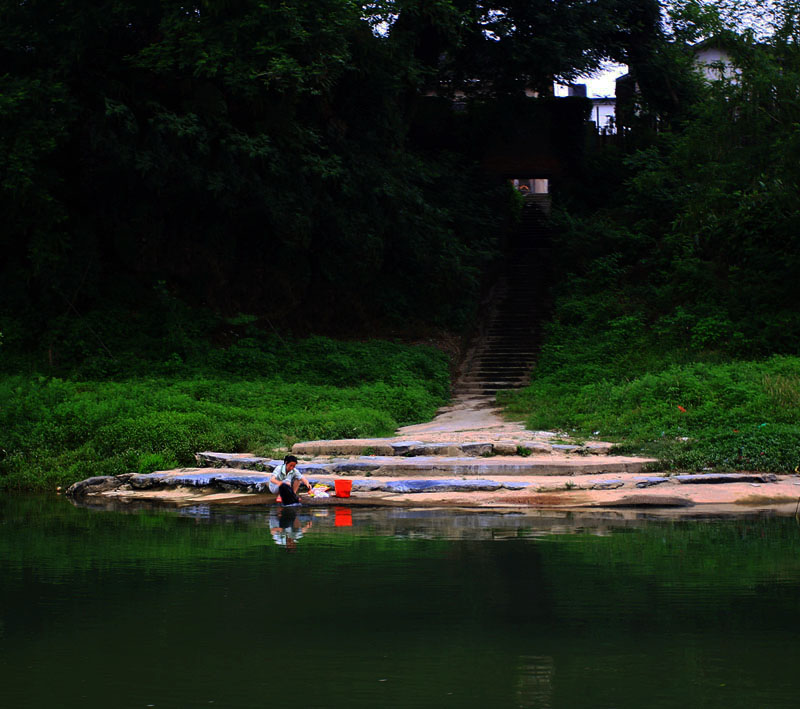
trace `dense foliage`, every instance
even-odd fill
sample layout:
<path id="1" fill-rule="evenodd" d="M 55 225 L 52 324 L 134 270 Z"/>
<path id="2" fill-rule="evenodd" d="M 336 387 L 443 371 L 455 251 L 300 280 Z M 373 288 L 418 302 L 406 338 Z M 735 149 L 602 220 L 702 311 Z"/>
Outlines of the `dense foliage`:
<path id="1" fill-rule="evenodd" d="M 284 3 L 139 1 L 108 0 L 95 4 L 38 2 L 3 4 L 0 15 L 0 133 L 0 206 L 5 216 L 2 238 L 4 286 L 0 311 L 23 321 L 27 330 L 40 334 L 53 315 L 84 313 L 112 300 L 133 311 L 140 295 L 162 280 L 171 292 L 194 303 L 229 312 L 243 310 L 320 326 L 346 312 L 353 321 L 378 313 L 402 317 L 429 307 L 433 318 L 463 323 L 482 270 L 494 253 L 493 215 L 507 199 L 502 185 L 487 184 L 468 159 L 444 152 L 432 157 L 406 143 L 412 102 L 406 95 L 416 85 L 414 61 L 374 34 L 360 15 L 360 6 L 347 0 L 294 0 Z"/>
<path id="2" fill-rule="evenodd" d="M 800 358 L 800 190 L 800 146 L 797 129 L 800 118 L 800 51 L 789 22 L 763 42 L 754 42 L 752 35 L 725 34 L 723 40 L 737 67 L 733 78 L 706 85 L 681 128 L 662 132 L 653 145 L 617 159 L 605 154 L 595 165 L 610 185 L 582 202 L 568 200 L 571 214 L 561 214 L 556 256 L 567 275 L 558 285 L 557 307 L 533 386 L 513 400 L 515 410 L 531 412 L 532 426 L 561 426 L 626 440 L 628 450 L 656 450 L 666 462 L 679 467 L 740 467 L 792 471 L 800 464 Z"/>
<path id="3" fill-rule="evenodd" d="M 474 145 L 430 144 L 414 139 L 429 88 L 442 93 L 479 87 L 481 96 L 522 95 L 523 89 L 550 86 L 553 76 L 569 79 L 612 56 L 622 60 L 658 30 L 658 3 L 650 0 L 634 11 L 623 0 L 485 3 L 477 0 L 402 0 L 368 3 L 340 0 L 232 1 L 106 0 L 90 4 L 41 0 L 0 6 L 0 208 L 4 215 L 0 330 L 26 330 L 33 345 L 55 316 L 81 317 L 112 302 L 127 313 L 141 314 L 151 288 L 159 283 L 181 299 L 228 314 L 245 311 L 332 332 L 383 318 L 418 318 L 462 327 L 473 311 L 482 273 L 493 263 L 512 204 L 503 180 L 479 170 Z"/>

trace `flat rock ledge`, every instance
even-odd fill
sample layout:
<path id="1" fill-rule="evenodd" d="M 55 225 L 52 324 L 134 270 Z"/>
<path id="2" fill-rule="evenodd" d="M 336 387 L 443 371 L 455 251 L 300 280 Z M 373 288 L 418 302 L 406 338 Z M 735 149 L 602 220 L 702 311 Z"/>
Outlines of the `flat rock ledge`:
<path id="1" fill-rule="evenodd" d="M 592 441 L 580 444 L 557 443 L 544 440 L 526 439 L 426 441 L 397 438 L 318 440 L 297 443 L 292 446 L 292 452 L 299 456 L 360 456 L 364 455 L 413 457 L 438 455 L 479 457 L 496 455 L 509 456 L 549 455 L 554 454 L 607 455 L 613 447 L 612 443 L 597 441 Z"/>
<path id="2" fill-rule="evenodd" d="M 304 503 L 312 506 L 331 505 L 376 506 L 454 506 L 468 508 L 641 508 L 664 509 L 728 507 L 728 512 L 758 509 L 778 509 L 787 514 L 793 513 L 800 493 L 800 477 L 757 473 L 644 476 L 633 473 L 623 473 L 615 475 L 552 476 L 428 477 L 395 478 L 374 476 L 352 478 L 352 497 L 303 498 Z M 273 505 L 276 497 L 268 492 L 269 473 L 229 468 L 187 468 L 146 474 L 92 477 L 74 484 L 66 492 L 74 500 L 116 500 L 120 502 L 151 501 L 180 506 L 205 504 Z M 310 472 L 306 474 L 312 484 L 322 482 L 332 487 L 338 475 Z"/>
<path id="3" fill-rule="evenodd" d="M 742 473 L 720 474 L 707 473 L 709 474 L 687 474 L 674 476 L 674 480 L 681 484 L 714 484 L 737 483 L 764 483 L 775 482 L 779 479 L 777 475 L 768 473 Z"/>
<path id="4" fill-rule="evenodd" d="M 645 467 L 656 463 L 656 459 L 618 456 L 584 456 L 554 455 L 525 457 L 521 456 L 501 456 L 483 457 L 442 455 L 439 449 L 436 454 L 405 457 L 397 456 L 369 455 L 346 458 L 329 457 L 300 462 L 297 469 L 307 476 L 317 474 L 344 475 L 371 475 L 387 477 L 520 475 L 572 475 L 630 473 L 642 473 Z M 238 454 L 204 451 L 195 455 L 199 466 L 213 468 L 231 468 L 269 473 L 283 461 L 257 457 L 247 454 Z"/>
<path id="5" fill-rule="evenodd" d="M 235 471 L 199 471 L 195 469 L 184 469 L 175 471 L 163 471 L 146 474 L 128 474 L 117 476 L 93 477 L 74 484 L 65 493 L 72 497 L 81 497 L 119 490 L 123 487 L 133 491 L 185 488 L 207 489 L 226 492 L 235 491 L 252 494 L 269 493 L 268 474 L 245 474 Z M 352 492 L 418 493 L 429 492 L 467 492 L 492 491 L 503 489 L 515 490 L 527 487 L 532 483 L 503 482 L 481 479 L 444 479 L 420 479 L 403 480 L 357 479 L 352 480 Z M 333 481 L 327 477 L 323 478 L 310 475 L 308 480 L 313 484 L 324 483 L 333 488 Z"/>

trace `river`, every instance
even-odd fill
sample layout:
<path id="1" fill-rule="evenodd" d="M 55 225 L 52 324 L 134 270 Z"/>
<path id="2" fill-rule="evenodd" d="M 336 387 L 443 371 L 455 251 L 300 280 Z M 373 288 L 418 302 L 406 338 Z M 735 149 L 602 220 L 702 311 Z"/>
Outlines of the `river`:
<path id="1" fill-rule="evenodd" d="M 734 519 L 652 520 L 637 515 L 588 517 L 550 513 L 532 515 L 403 509 L 302 509 L 293 518 L 265 508 L 81 508 L 57 497 L 7 496 L 0 500 L 0 705 L 16 707 L 460 707 L 796 707 L 800 697 L 800 528 L 794 518 L 752 515 Z"/>

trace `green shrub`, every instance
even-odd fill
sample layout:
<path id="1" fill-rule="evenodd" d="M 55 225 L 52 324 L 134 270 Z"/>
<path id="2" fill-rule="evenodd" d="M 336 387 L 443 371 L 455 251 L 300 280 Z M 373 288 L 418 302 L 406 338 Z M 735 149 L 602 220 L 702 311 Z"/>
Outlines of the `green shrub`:
<path id="1" fill-rule="evenodd" d="M 712 468 L 723 470 L 753 470 L 783 473 L 796 471 L 800 465 L 800 425 L 778 424 L 750 424 L 736 430 L 707 430 L 700 436 L 675 453 L 675 458 L 670 462 L 677 468 L 698 470 Z"/>
<path id="2" fill-rule="evenodd" d="M 561 378 L 558 371 L 534 379 L 530 386 L 518 393 L 505 393 L 502 399 L 511 413 L 523 414 L 530 429 L 565 429 L 579 436 L 598 435 L 621 443 L 620 451 L 652 454 L 659 457 L 667 467 L 693 469 L 716 467 L 727 469 L 744 468 L 789 472 L 799 465 L 800 428 L 800 357 L 776 356 L 764 361 L 732 361 L 721 363 L 662 364 L 662 368 L 628 377 L 618 376 L 614 366 L 600 367 L 596 380 L 572 382 Z"/>

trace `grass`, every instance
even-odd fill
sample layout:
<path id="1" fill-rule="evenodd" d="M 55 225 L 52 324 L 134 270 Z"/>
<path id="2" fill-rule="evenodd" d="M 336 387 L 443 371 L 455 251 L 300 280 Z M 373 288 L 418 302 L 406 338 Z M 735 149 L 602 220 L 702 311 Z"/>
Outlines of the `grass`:
<path id="1" fill-rule="evenodd" d="M 502 400 L 510 413 L 525 415 L 528 428 L 565 430 L 576 436 L 601 438 L 618 442 L 617 452 L 654 455 L 668 469 L 700 470 L 710 468 L 725 470 L 745 469 L 778 472 L 797 472 L 800 457 L 800 357 L 774 356 L 760 361 L 697 362 L 678 364 L 664 364 L 660 370 L 642 372 L 626 377 L 613 377 L 611 372 L 595 381 L 574 382 L 561 377 L 558 369 L 536 378 L 528 388 L 516 393 L 506 393 Z"/>
<path id="2" fill-rule="evenodd" d="M 150 471 L 193 465 L 195 452 L 208 449 L 272 455 L 275 449 L 303 439 L 389 436 L 397 426 L 429 419 L 449 395 L 449 372 L 446 357 L 435 350 L 385 342 L 341 343 L 318 337 L 295 342 L 286 355 L 262 350 L 256 341 L 215 352 L 204 360 L 169 364 L 169 373 L 159 364 L 152 366 L 157 375 L 88 377 L 82 373 L 57 378 L 38 373 L 0 375 L 0 490 L 52 489 L 90 476 Z M 242 366 L 242 350 L 246 350 L 248 363 Z"/>

